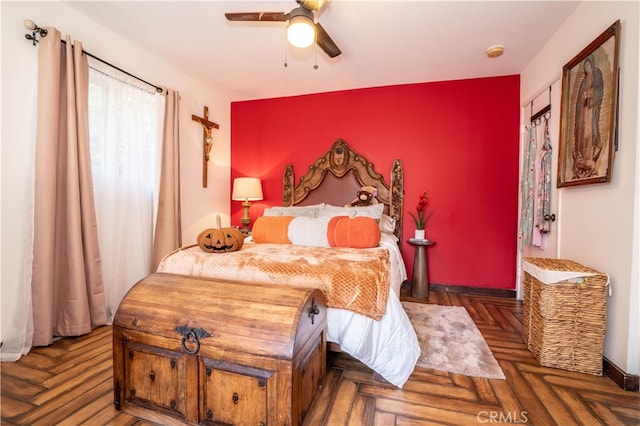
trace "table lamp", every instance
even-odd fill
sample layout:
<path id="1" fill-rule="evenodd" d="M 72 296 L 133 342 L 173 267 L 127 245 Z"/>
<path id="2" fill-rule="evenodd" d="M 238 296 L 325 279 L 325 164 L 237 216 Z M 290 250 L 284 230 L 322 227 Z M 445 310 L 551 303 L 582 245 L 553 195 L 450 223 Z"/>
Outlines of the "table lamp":
<path id="1" fill-rule="evenodd" d="M 249 225 L 252 220 L 249 213 L 250 205 L 250 201 L 262 200 L 263 198 L 261 183 L 260 179 L 255 177 L 241 177 L 234 180 L 232 195 L 232 200 L 239 201 L 243 201 L 242 205 L 243 207 L 243 214 L 240 221 L 243 227 L 240 231 L 248 235 L 249 231 Z"/>

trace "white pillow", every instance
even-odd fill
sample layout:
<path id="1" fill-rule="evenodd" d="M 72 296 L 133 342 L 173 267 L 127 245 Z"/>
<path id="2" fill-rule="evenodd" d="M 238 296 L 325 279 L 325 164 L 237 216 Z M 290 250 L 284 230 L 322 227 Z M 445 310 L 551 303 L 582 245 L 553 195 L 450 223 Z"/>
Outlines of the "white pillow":
<path id="1" fill-rule="evenodd" d="M 379 222 L 381 220 L 384 208 L 384 204 L 381 203 L 368 206 L 344 207 L 329 205 L 327 204 L 322 212 L 319 215 L 333 217 L 338 216 L 361 217 L 369 217 L 374 219 Z"/>
<path id="2" fill-rule="evenodd" d="M 299 216 L 293 218 L 289 224 L 288 231 L 288 237 L 292 244 L 297 245 L 329 247 L 329 243 L 327 237 L 327 232 L 328 224 L 331 218 L 327 216 L 324 216 L 315 218 L 303 216 Z"/>
<path id="3" fill-rule="evenodd" d="M 388 233 L 392 234 L 395 232 L 396 220 L 389 216 L 383 213 L 379 224 L 380 225 L 380 229 L 382 233 Z"/>
<path id="4" fill-rule="evenodd" d="M 296 216 L 317 217 L 324 208 L 326 204 L 322 203 L 320 204 L 311 205 L 305 206 L 276 206 L 265 209 L 263 215 L 266 216 Z"/>

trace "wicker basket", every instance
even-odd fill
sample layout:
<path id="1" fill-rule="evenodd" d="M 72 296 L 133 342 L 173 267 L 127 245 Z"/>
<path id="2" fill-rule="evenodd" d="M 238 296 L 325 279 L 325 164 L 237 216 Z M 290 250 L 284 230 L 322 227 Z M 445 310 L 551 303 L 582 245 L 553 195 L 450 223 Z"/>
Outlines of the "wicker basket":
<path id="1" fill-rule="evenodd" d="M 608 282 L 607 275 L 570 260 L 539 258 L 524 258 L 525 270 L 539 268 L 545 271 L 561 271 L 574 273 L 574 277 L 547 285 L 531 272 L 525 272 L 524 282 L 523 340 L 541 365 L 596 375 L 602 375 L 603 359 L 603 346 L 606 327 L 606 293 Z"/>

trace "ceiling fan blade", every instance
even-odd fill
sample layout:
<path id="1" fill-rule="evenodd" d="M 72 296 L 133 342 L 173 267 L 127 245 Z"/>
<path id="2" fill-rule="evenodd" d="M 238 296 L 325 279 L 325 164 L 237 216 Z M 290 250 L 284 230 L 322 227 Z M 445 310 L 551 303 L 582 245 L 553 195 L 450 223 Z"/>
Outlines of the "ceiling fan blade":
<path id="1" fill-rule="evenodd" d="M 283 12 L 239 12 L 237 13 L 225 13 L 226 19 L 230 21 L 286 21 L 289 17 Z"/>
<path id="2" fill-rule="evenodd" d="M 326 2 L 326 0 L 296 0 L 298 4 L 310 10 L 314 10 L 317 11 L 321 9 L 324 5 Z"/>
<path id="3" fill-rule="evenodd" d="M 342 52 L 324 29 L 320 24 L 321 23 L 316 23 L 316 42 L 319 47 L 326 52 L 328 56 L 332 58 L 337 56 L 341 54 Z"/>

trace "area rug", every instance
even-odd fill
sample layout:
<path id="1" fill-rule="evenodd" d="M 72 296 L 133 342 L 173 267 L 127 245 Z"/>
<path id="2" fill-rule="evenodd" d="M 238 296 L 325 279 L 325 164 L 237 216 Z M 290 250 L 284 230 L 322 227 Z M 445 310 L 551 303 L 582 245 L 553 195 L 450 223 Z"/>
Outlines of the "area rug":
<path id="1" fill-rule="evenodd" d="M 497 362 L 482 335 L 464 307 L 444 306 L 407 302 L 402 302 L 418 337 L 422 353 L 416 366 L 427 368 L 478 377 L 483 377 L 491 379 L 505 379 L 504 373 Z"/>

